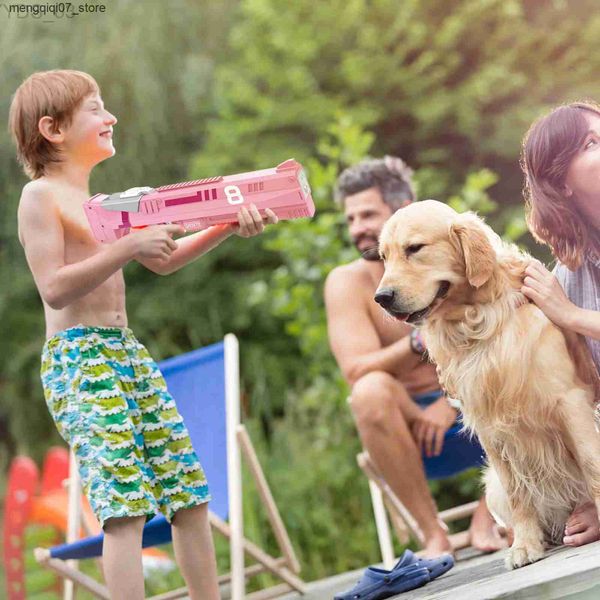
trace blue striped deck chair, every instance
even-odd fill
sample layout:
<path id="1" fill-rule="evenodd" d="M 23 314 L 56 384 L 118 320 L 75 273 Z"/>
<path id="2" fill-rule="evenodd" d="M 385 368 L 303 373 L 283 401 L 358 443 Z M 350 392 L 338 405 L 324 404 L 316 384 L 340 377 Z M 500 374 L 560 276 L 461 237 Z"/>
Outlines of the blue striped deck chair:
<path id="1" fill-rule="evenodd" d="M 412 536 L 422 548 L 424 539 L 416 520 L 386 482 L 367 452 L 363 451 L 356 456 L 358 464 L 368 478 L 380 549 L 383 563 L 388 568 L 392 568 L 395 562 L 390 529 L 387 516 L 388 513 L 394 529 L 401 543 L 406 544 Z M 445 433 L 442 455 L 435 457 L 422 457 L 427 480 L 439 480 L 451 477 L 471 468 L 484 466 L 485 462 L 484 451 L 476 439 L 470 440 L 465 432 L 461 431 L 462 426 L 457 423 Z M 476 508 L 478 500 L 437 513 L 438 517 L 445 523 L 471 516 Z M 467 547 L 469 543 L 468 532 L 464 531 L 449 536 L 454 550 Z"/>
<path id="2" fill-rule="evenodd" d="M 272 598 L 292 590 L 304 593 L 304 582 L 297 576 L 300 567 L 246 429 L 240 422 L 239 381 L 239 351 L 237 338 L 229 333 L 222 342 L 162 361 L 159 366 L 188 428 L 193 445 L 207 476 L 212 497 L 209 507 L 210 522 L 213 530 L 229 539 L 231 572 L 219 577 L 220 584 L 229 585 L 232 600 Z M 77 539 L 81 524 L 78 504 L 81 492 L 75 469 L 71 469 L 69 488 L 69 523 L 67 543 L 48 549 L 36 549 L 35 554 L 38 560 L 65 578 L 65 600 L 73 599 L 73 584 L 88 590 L 97 597 L 110 600 L 106 587 L 78 570 L 76 560 L 102 556 L 103 534 Z M 278 559 L 243 537 L 241 456 L 246 459 L 282 554 Z M 144 527 L 142 547 L 146 548 L 171 541 L 171 527 L 163 516 L 159 515 L 150 520 Z M 246 578 L 268 571 L 284 582 L 246 596 Z M 187 597 L 187 591 L 183 588 L 154 597 L 166 600 Z M 255 562 L 245 567 L 246 555 Z"/>

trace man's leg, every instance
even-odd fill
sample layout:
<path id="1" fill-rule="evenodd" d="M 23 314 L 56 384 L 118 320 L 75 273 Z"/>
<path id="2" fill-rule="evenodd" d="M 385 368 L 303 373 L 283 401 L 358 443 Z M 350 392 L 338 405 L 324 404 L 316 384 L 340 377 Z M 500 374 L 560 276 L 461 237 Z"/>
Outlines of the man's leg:
<path id="1" fill-rule="evenodd" d="M 178 565 L 188 588 L 188 592 L 190 600 L 219 600 L 220 596 L 217 577 L 217 568 L 211 530 L 208 518 L 208 503 L 191 508 L 179 510 L 172 519 L 173 546 Z"/>
<path id="2" fill-rule="evenodd" d="M 425 551 L 427 556 L 435 556 L 449 551 L 451 547 L 447 533 L 437 518 L 437 509 L 427 483 L 421 456 L 410 431 L 409 426 L 419 408 L 410 397 L 402 384 L 385 372 L 371 372 L 357 381 L 353 387 L 351 399 L 352 409 L 363 445 L 377 466 L 387 483 L 415 518 L 425 537 Z"/>
<path id="3" fill-rule="evenodd" d="M 507 547 L 508 543 L 506 539 L 501 536 L 497 525 L 487 506 L 485 495 L 483 495 L 472 517 L 469 530 L 470 538 L 470 542 L 473 547 L 484 552 L 493 552 Z"/>
<path id="4" fill-rule="evenodd" d="M 144 581 L 142 565 L 142 534 L 145 521 L 145 517 L 130 517 L 126 518 L 112 518 L 107 520 L 104 528 L 105 534 L 103 546 L 103 570 L 111 600 L 144 600 Z"/>

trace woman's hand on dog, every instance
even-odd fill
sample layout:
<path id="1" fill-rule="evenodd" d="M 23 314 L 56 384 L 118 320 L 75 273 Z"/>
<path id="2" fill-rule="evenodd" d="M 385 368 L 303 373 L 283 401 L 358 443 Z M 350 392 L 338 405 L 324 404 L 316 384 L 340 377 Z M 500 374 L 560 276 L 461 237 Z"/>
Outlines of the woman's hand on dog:
<path id="1" fill-rule="evenodd" d="M 567 297 L 563 289 L 555 276 L 549 271 L 537 259 L 530 262 L 525 271 L 525 277 L 521 291 L 525 296 L 531 300 L 543 311 L 546 316 L 558 326 L 568 328 L 567 318 L 576 307 Z"/>
<path id="2" fill-rule="evenodd" d="M 412 424 L 412 434 L 419 449 L 428 457 L 437 456 L 441 453 L 443 446 L 445 433 L 454 423 L 457 415 L 457 411 L 449 405 L 445 397 L 442 397 L 423 410 L 419 414 Z"/>

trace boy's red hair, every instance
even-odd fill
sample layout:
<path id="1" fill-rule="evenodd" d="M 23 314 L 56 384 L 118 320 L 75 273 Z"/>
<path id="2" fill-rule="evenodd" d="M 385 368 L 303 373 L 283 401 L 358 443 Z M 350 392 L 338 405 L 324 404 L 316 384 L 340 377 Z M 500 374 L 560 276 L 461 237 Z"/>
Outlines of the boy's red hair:
<path id="1" fill-rule="evenodd" d="M 74 70 L 51 70 L 32 74 L 20 85 L 13 97 L 9 114 L 9 129 L 17 147 L 17 159 L 32 180 L 45 175 L 47 164 L 61 162 L 60 149 L 43 137 L 38 128 L 39 119 L 47 115 L 54 120 L 54 128 L 70 125 L 74 112 L 85 98 L 100 91 L 97 82 L 87 73 Z"/>

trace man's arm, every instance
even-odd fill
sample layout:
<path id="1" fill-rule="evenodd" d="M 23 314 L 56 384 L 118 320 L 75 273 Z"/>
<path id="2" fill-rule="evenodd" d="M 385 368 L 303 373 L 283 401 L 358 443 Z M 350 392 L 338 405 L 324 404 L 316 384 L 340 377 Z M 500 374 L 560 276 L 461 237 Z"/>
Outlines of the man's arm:
<path id="1" fill-rule="evenodd" d="M 385 371 L 396 377 L 400 377 L 414 368 L 420 361 L 420 357 L 410 350 L 409 335 L 389 346 L 382 348 L 379 337 L 369 316 L 365 298 L 360 289 L 362 283 L 358 277 L 343 269 L 337 268 L 330 273 L 325 284 L 325 296 L 330 346 L 340 368 L 349 384 L 353 385 L 362 376 L 373 371 Z"/>
<path id="2" fill-rule="evenodd" d="M 64 256 L 64 233 L 59 210 L 49 190 L 34 186 L 26 187 L 21 197 L 18 213 L 20 239 L 25 251 L 26 257 L 37 287 L 43 300 L 54 309 L 61 309 L 77 299 L 84 296 L 96 288 L 132 259 L 130 245 L 124 238 L 108 246 L 100 252 L 89 258 L 77 263 L 65 265 Z"/>

